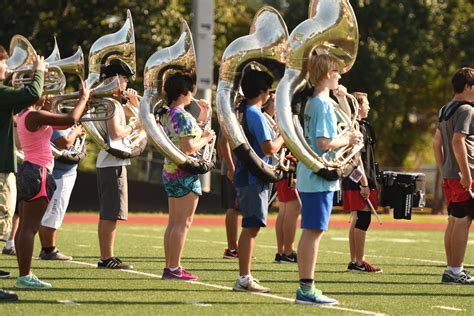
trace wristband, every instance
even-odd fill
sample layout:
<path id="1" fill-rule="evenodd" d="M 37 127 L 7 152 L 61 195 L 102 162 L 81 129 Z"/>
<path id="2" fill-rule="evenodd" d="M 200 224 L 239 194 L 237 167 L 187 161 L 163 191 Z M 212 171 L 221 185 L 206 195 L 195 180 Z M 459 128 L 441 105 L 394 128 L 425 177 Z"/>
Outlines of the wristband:
<path id="1" fill-rule="evenodd" d="M 370 186 L 366 185 L 360 185 L 360 187 L 364 188 L 368 188 Z"/>

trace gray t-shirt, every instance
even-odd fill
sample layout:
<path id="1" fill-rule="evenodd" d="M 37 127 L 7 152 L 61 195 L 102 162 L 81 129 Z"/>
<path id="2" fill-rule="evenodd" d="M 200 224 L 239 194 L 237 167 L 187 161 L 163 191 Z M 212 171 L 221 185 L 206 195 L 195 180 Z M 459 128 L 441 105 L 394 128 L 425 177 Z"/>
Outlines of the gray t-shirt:
<path id="1" fill-rule="evenodd" d="M 452 147 L 452 141 L 454 133 L 461 133 L 467 135 L 465 141 L 466 145 L 468 162 L 472 175 L 474 175 L 474 107 L 468 104 L 463 104 L 456 111 L 447 121 L 443 120 L 438 124 L 438 128 L 441 132 L 444 157 L 443 174 L 443 178 L 448 179 L 459 179 L 460 175 L 459 174 L 460 170 L 456 161 Z"/>

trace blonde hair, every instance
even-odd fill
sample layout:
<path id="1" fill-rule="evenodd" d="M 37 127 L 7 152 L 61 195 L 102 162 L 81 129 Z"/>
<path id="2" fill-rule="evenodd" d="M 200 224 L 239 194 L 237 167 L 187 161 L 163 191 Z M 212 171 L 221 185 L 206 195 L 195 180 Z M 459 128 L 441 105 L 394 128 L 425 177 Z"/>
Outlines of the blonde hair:
<path id="1" fill-rule="evenodd" d="M 310 82 L 315 86 L 321 83 L 326 77 L 327 73 L 333 70 L 339 70 L 339 68 L 336 60 L 330 56 L 326 54 L 318 55 L 315 54 L 310 57 L 309 64 L 308 68 L 310 73 L 309 76 Z"/>

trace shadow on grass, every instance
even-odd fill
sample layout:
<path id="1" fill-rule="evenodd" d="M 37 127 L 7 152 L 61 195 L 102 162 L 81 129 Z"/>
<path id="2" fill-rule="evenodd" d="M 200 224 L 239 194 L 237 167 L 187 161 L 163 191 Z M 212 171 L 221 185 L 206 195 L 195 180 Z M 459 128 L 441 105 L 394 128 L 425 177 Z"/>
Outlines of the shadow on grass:
<path id="1" fill-rule="evenodd" d="M 120 292 L 125 294 L 131 292 L 189 292 L 210 293 L 214 293 L 222 290 L 219 289 L 208 289 L 196 290 L 195 288 L 191 289 L 162 288 L 125 288 L 127 289 L 121 288 L 56 288 L 54 287 L 45 291 L 42 293 L 53 292 L 98 292 L 102 293 L 109 292 Z M 10 288 L 18 293 L 25 292 L 36 292 L 37 290 Z"/>
<path id="2" fill-rule="evenodd" d="M 425 292 L 421 293 L 411 292 L 396 293 L 392 293 L 382 292 L 384 293 L 376 292 L 367 292 L 355 291 L 347 292 L 329 291 L 325 291 L 325 294 L 330 295 L 338 295 L 361 296 L 398 296 L 402 297 L 405 296 L 412 297 L 416 296 L 423 297 L 444 297 L 448 296 L 457 297 L 474 297 L 474 293 L 472 294 L 450 294 L 437 292 L 435 293 L 429 293 Z M 410 283 L 405 283 L 408 284 Z"/>
<path id="3" fill-rule="evenodd" d="M 83 305 L 93 304 L 100 305 L 196 305 L 200 304 L 221 305 L 240 305 L 251 306 L 249 305 L 261 306 L 263 302 L 244 302 L 234 301 L 236 302 L 228 301 L 223 302 L 219 301 L 208 301 L 190 302 L 168 301 L 167 302 L 159 301 L 154 302 L 152 301 L 110 301 L 112 300 L 102 301 L 81 300 L 74 302 Z M 11 302 L 11 304 L 57 304 L 63 304 L 53 300 L 20 300 L 16 302 Z M 292 303 L 278 302 L 272 302 L 272 305 L 287 305 Z"/>

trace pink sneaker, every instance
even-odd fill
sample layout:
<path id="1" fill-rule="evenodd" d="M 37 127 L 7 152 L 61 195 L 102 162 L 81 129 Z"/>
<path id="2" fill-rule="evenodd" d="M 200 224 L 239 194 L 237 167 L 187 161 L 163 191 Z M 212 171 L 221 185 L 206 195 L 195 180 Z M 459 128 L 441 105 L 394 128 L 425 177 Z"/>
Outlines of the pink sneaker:
<path id="1" fill-rule="evenodd" d="M 172 279 L 188 281 L 193 280 L 198 280 L 198 276 L 192 274 L 188 272 L 180 267 L 176 271 L 172 271 L 168 268 L 164 268 L 162 276 L 163 281 L 164 280 L 168 280 Z"/>

